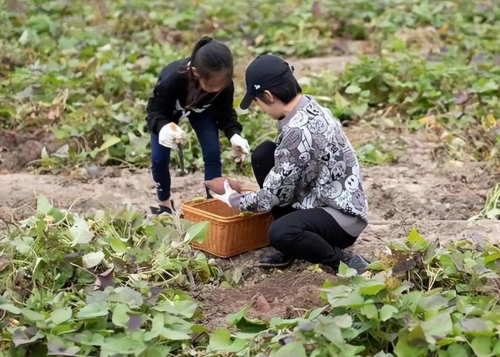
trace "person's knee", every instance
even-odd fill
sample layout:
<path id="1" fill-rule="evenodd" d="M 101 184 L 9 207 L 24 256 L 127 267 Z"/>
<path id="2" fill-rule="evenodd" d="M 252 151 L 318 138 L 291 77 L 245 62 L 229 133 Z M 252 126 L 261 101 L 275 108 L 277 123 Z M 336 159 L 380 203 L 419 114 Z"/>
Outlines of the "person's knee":
<path id="1" fill-rule="evenodd" d="M 218 145 L 212 145 L 209 147 L 204 149 L 203 152 L 203 159 L 205 164 L 220 164 L 221 162 L 221 153 L 220 146 Z"/>
<path id="2" fill-rule="evenodd" d="M 169 165 L 169 156 L 167 155 L 165 155 L 160 152 L 153 152 L 151 156 L 151 160 L 152 164 L 153 167 L 162 168 L 168 167 Z"/>
<path id="3" fill-rule="evenodd" d="M 282 240 L 282 231 L 278 221 L 274 221 L 271 225 L 268 232 L 269 241 L 271 246 L 275 248 L 277 248 L 283 244 Z"/>
<path id="4" fill-rule="evenodd" d="M 253 152 L 251 156 L 251 162 L 254 167 L 257 164 L 270 159 L 271 157 L 274 161 L 274 155 L 276 148 L 276 144 L 273 142 L 268 140 L 263 142 L 258 146 L 256 148 Z"/>
<path id="5" fill-rule="evenodd" d="M 294 240 L 298 239 L 300 235 L 300 231 L 299 231 L 294 227 L 288 224 L 281 219 L 273 222 L 271 225 L 268 233 L 270 244 L 272 247 L 281 251 L 288 251 L 293 245 Z"/>
<path id="6" fill-rule="evenodd" d="M 205 155 L 204 154 L 203 159 L 205 166 L 216 167 L 221 167 L 222 165 L 220 154 L 213 153 L 213 155 Z"/>

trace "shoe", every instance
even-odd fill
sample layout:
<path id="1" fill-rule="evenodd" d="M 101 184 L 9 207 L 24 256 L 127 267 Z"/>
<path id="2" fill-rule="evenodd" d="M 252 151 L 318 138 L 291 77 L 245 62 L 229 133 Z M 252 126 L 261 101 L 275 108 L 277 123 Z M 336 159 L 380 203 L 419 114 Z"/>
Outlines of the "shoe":
<path id="1" fill-rule="evenodd" d="M 272 252 L 261 256 L 258 266 L 265 268 L 280 268 L 285 267 L 289 265 L 294 261 L 293 257 L 284 254 L 278 251 L 274 251 Z"/>
<path id="2" fill-rule="evenodd" d="M 370 263 L 370 262 L 366 260 L 363 256 L 356 254 L 354 254 L 349 256 L 343 261 L 348 267 L 353 269 L 357 271 L 358 275 L 359 275 L 363 274 Z"/>
<path id="3" fill-rule="evenodd" d="M 165 206 L 159 205 L 158 207 L 150 206 L 150 210 L 152 214 L 157 215 L 161 215 L 159 214 L 165 213 L 169 215 L 171 215 L 173 214 L 171 209 L 170 208 Z"/>
<path id="4" fill-rule="evenodd" d="M 155 207 L 151 206 L 150 209 L 151 213 L 155 215 L 160 215 L 164 213 L 165 213 L 168 215 L 178 215 L 182 218 L 184 218 L 185 217 L 181 214 L 175 209 L 174 203 L 172 200 L 172 205 L 174 208 L 172 209 L 166 206 L 160 205 L 157 207 Z"/>

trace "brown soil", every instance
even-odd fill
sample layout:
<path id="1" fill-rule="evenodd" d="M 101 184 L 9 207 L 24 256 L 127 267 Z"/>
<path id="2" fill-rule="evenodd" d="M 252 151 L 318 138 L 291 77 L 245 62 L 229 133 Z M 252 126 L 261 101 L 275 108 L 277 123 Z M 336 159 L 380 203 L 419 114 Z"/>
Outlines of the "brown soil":
<path id="1" fill-rule="evenodd" d="M 55 151 L 61 144 L 57 143 L 52 133 L 42 129 L 28 129 L 19 133 L 12 131 L 0 131 L 0 173 L 4 174 L 24 169 L 27 164 L 41 158 L 42 149 L 45 147 L 48 153 Z"/>
<path id="2" fill-rule="evenodd" d="M 301 59 L 291 58 L 286 60 L 296 69 L 294 73 L 297 78 L 312 73 L 310 72 L 319 73 L 328 70 L 339 72 L 343 71 L 347 64 L 357 62 L 357 57 L 353 54 L 348 54 L 340 56 L 331 56 Z M 235 65 L 235 80 L 244 83 L 245 73 L 246 67 L 251 63 L 252 58 L 241 60 Z M 362 50 L 353 49 L 353 53 L 362 53 Z M 354 49 L 356 44 L 354 41 L 353 47 Z"/>
<path id="3" fill-rule="evenodd" d="M 54 206 L 71 209 L 76 212 L 89 214 L 105 207 L 117 209 L 130 206 L 145 212 L 149 212 L 149 206 L 156 204 L 156 194 L 150 174 L 147 170 L 132 172 L 125 170 L 103 170 L 103 174 L 107 174 L 111 176 L 92 179 L 86 169 L 81 169 L 68 176 L 42 175 L 35 175 L 28 173 L 17 173 L 6 175 L 0 175 L 0 218 L 7 219 L 11 218 L 18 219 L 33 213 L 37 194 L 44 194 L 49 198 Z M 204 190 L 202 185 L 203 177 L 202 173 L 173 179 L 172 192 L 176 201 L 181 202 L 204 194 Z"/>
<path id="4" fill-rule="evenodd" d="M 251 307 L 247 316 L 251 318 L 258 318 L 262 320 L 268 320 L 273 317 L 278 316 L 284 318 L 293 318 L 301 316 L 307 311 L 314 307 L 322 307 L 324 304 L 320 296 L 320 288 L 326 280 L 335 280 L 335 275 L 304 270 L 306 264 L 297 264 L 289 269 L 262 276 L 260 281 L 241 288 L 213 287 L 205 287 L 192 295 L 203 303 L 204 317 L 204 324 L 211 330 L 225 325 L 227 315 L 241 310 L 247 306 Z"/>

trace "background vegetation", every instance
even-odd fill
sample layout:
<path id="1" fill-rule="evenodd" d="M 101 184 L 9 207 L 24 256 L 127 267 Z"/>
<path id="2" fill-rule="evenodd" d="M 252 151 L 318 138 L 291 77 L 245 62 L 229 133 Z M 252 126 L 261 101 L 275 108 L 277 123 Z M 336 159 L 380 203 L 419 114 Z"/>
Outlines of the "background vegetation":
<path id="1" fill-rule="evenodd" d="M 412 129 L 433 126 L 442 130 L 450 150 L 456 156 L 465 148 L 477 158 L 494 158 L 497 151 L 496 120 L 500 114 L 498 95 L 500 80 L 498 49 L 500 44 L 497 34 L 499 13 L 495 1 L 446 1 L 438 3 L 420 0 L 337 1 L 327 0 L 314 2 L 285 0 L 278 6 L 268 0 L 226 2 L 217 0 L 197 1 L 111 1 L 2 1 L 2 17 L 0 83 L 0 128 L 18 131 L 42 126 L 54 132 L 56 139 L 69 143 L 69 148 L 55 155 L 47 154 L 41 162 L 43 171 L 62 165 L 81 165 L 94 161 L 103 164 L 125 164 L 139 167 L 148 165 L 148 135 L 145 131 L 145 106 L 161 68 L 171 61 L 189 54 L 191 46 L 202 35 L 209 34 L 229 44 L 241 69 L 257 54 L 271 52 L 287 57 L 361 54 L 359 60 L 341 73 L 332 72 L 309 74 L 301 80 L 306 91 L 316 95 L 343 120 L 385 116 L 398 122 L 408 122 Z M 245 126 L 245 134 L 254 146 L 265 137 L 274 137 L 274 124 L 258 113 L 252 112 L 239 115 Z M 187 158 L 193 170 L 201 167 L 199 145 L 188 143 Z M 241 99 L 243 85 L 240 73 L 236 103 Z M 227 170 L 235 169 L 226 151 Z"/>
<path id="2" fill-rule="evenodd" d="M 187 54 L 201 35 L 211 34 L 230 46 L 241 69 L 257 54 L 273 52 L 300 64 L 305 58 L 321 56 L 356 56 L 345 70 L 303 71 L 300 79 L 305 91 L 314 95 L 347 125 L 362 121 L 374 126 L 436 131 L 450 156 L 466 160 L 498 160 L 500 103 L 500 3 L 495 0 L 468 1 L 392 0 L 251 1 L 193 0 L 188 1 L 96 0 L 0 0 L 0 127 L 3 132 L 27 133 L 41 128 L 62 147 L 56 151 L 44 150 L 39 160 L 29 166 L 38 173 L 61 171 L 89 165 L 124 165 L 131 169 L 149 166 L 148 134 L 145 130 L 145 107 L 161 67 Z M 477 357 L 500 356 L 500 322 L 499 291 L 500 249 L 485 242 L 461 242 L 443 247 L 428 242 L 414 229 L 405 244 L 392 245 L 390 252 L 371 264 L 370 274 L 361 278 L 342 265 L 338 281 L 326 282 L 323 292 L 325 306 L 298 319 L 262 321 L 247 319 L 245 309 L 227 317 L 228 327 L 209 332 L 201 323 L 200 305 L 189 296 L 191 286 L 224 280 L 224 275 L 213 261 L 188 246 L 192 240 L 203 240 L 208 226 L 161 217 L 152 220 L 135 211 L 103 211 L 86 217 L 52 207 L 46 198 L 40 195 L 35 216 L 10 225 L 0 241 L 0 356 L 229 356 L 275 357 L 364 356 L 400 356 Z M 255 146 L 265 138 L 275 138 L 275 124 L 254 110 L 239 113 L 248 140 Z M 390 163 L 395 157 L 384 142 L 374 142 L 358 148 L 358 154 L 365 165 Z M 185 152 L 191 171 L 202 168 L 199 146 L 192 134 Z M 482 217 L 500 217 L 499 187 L 491 191 Z M 225 171 L 248 170 L 232 163 L 230 150 L 225 151 Z M 237 105 L 243 93 L 242 71 L 237 73 Z"/>

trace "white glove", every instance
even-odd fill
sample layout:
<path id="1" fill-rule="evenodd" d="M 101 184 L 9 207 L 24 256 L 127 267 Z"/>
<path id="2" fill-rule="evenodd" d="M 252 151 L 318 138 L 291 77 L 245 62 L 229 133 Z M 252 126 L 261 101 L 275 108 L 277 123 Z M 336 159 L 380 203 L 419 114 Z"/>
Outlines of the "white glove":
<path id="1" fill-rule="evenodd" d="M 174 123 L 169 123 L 162 127 L 159 133 L 159 143 L 164 146 L 177 151 L 179 144 L 183 144 L 186 140 L 187 136 L 186 132 L 182 130 L 179 126 Z"/>
<path id="2" fill-rule="evenodd" d="M 229 199 L 231 195 L 239 193 L 233 189 L 227 179 L 224 183 L 225 193 L 221 195 L 216 194 L 213 192 L 211 192 L 211 195 L 216 199 L 221 201 L 225 203 L 229 206 L 232 207 L 230 203 Z"/>
<path id="3" fill-rule="evenodd" d="M 248 141 L 238 134 L 234 134 L 231 138 L 230 141 L 239 161 L 244 161 L 246 155 L 250 153 L 250 147 Z"/>

